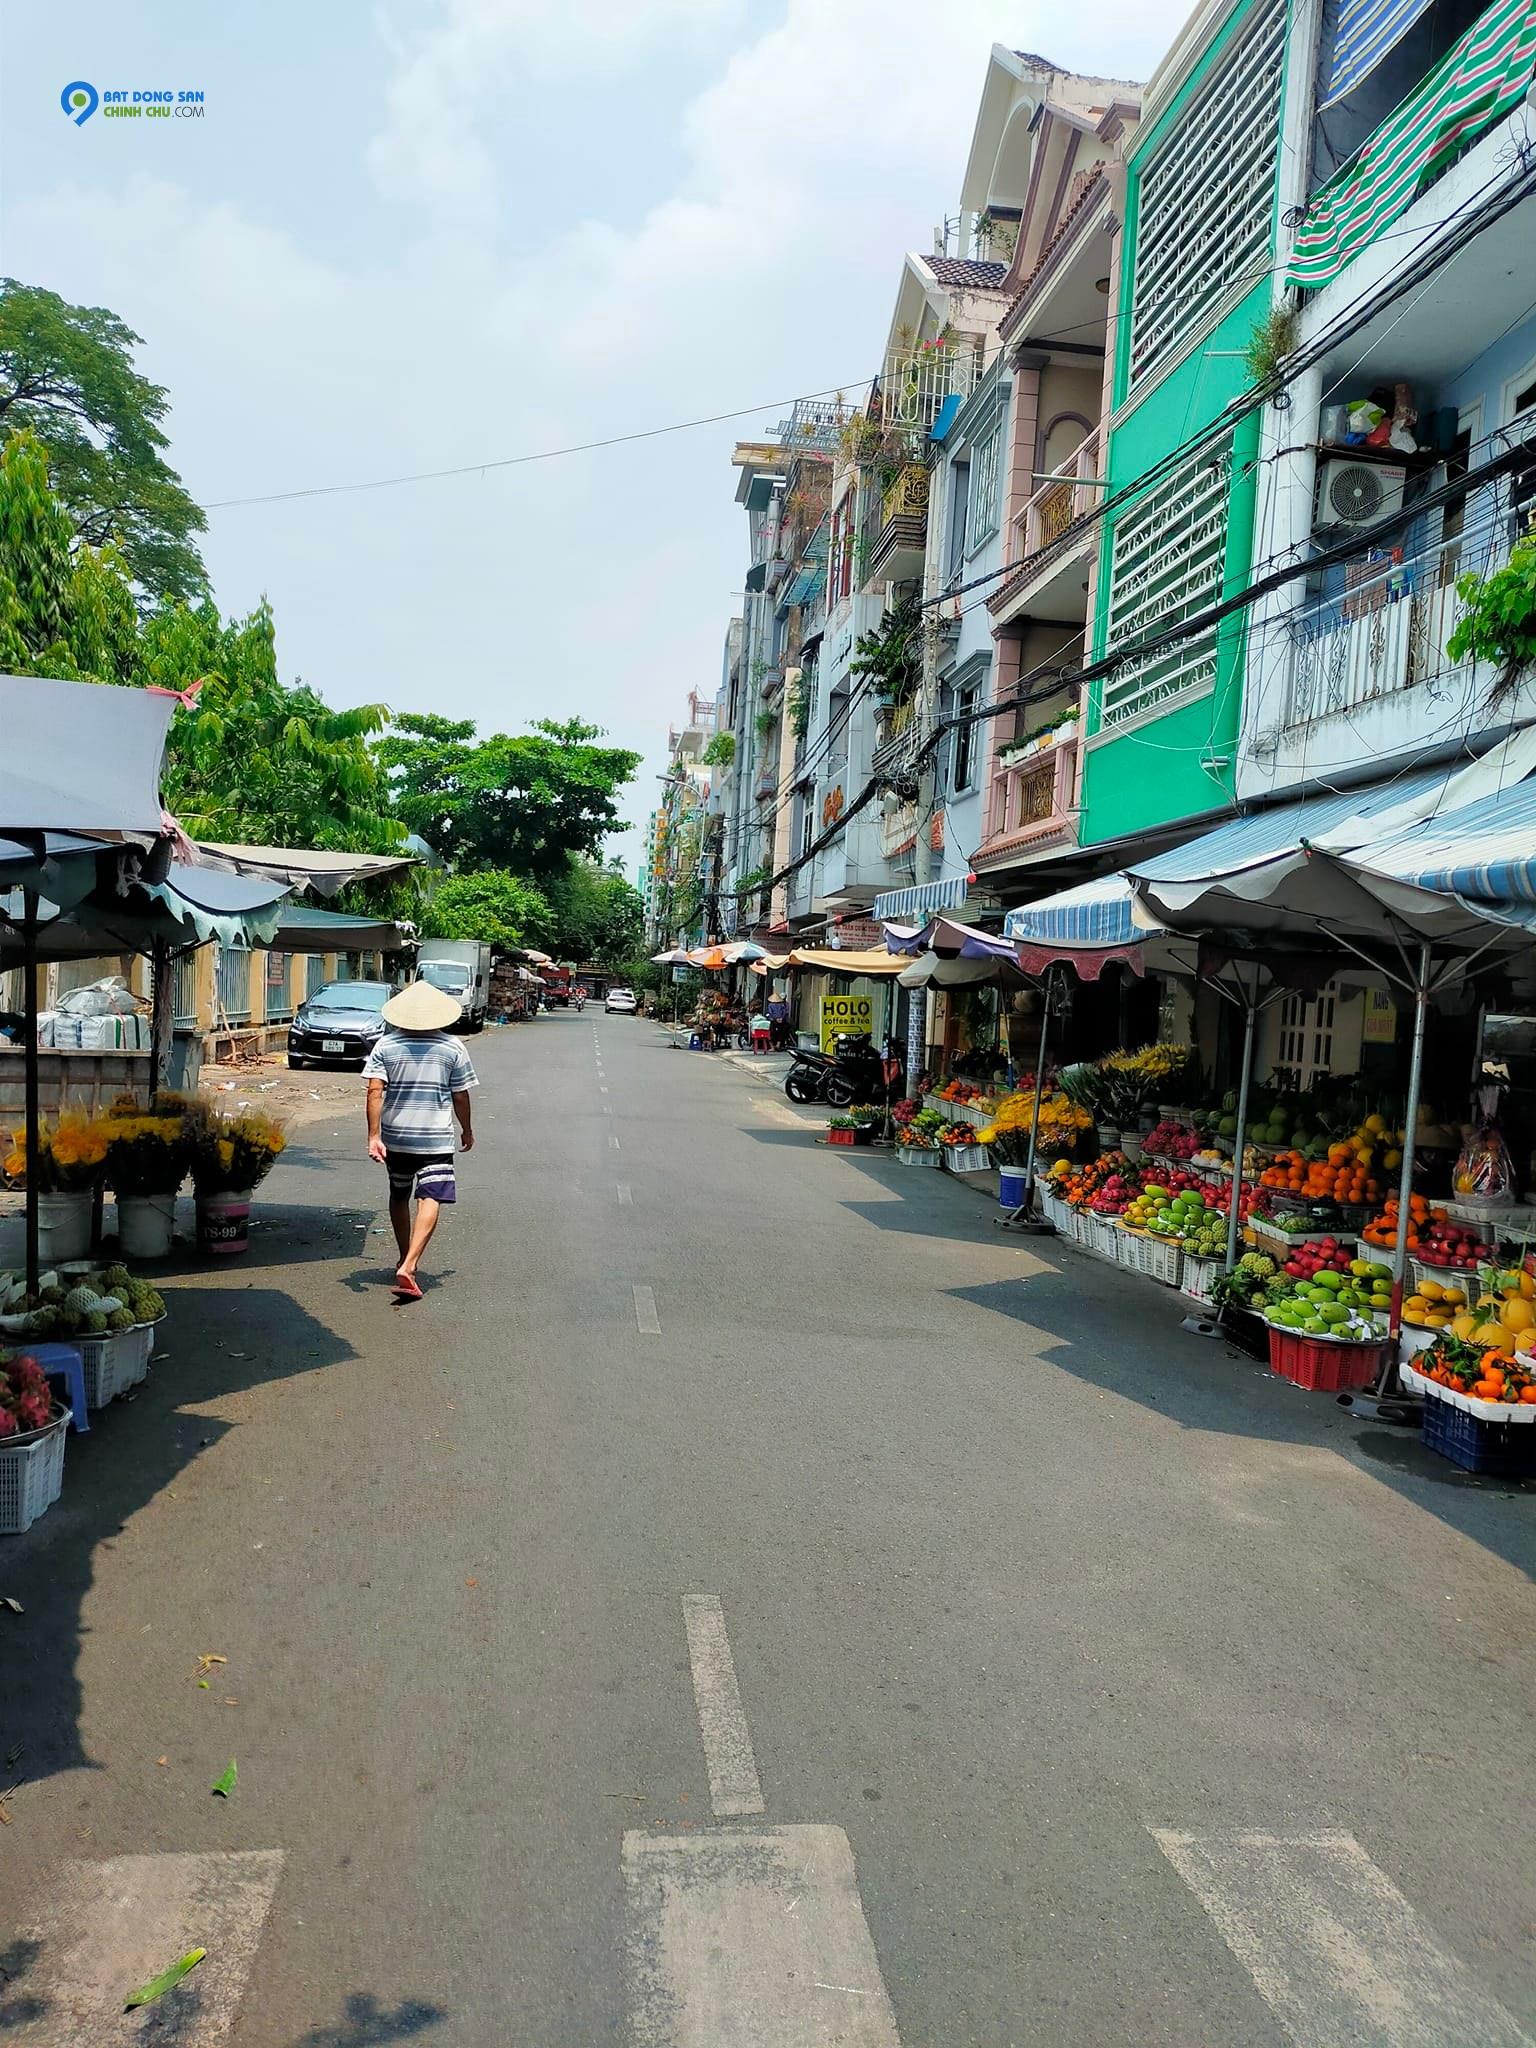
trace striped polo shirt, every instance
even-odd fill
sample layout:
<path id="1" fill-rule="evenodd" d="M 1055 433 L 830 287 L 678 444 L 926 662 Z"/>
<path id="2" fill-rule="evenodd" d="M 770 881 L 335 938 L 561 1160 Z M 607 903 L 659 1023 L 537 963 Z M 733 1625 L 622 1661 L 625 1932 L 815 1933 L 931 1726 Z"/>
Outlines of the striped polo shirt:
<path id="1" fill-rule="evenodd" d="M 378 1040 L 362 1068 L 364 1078 L 384 1080 L 385 1088 L 381 1116 L 381 1137 L 387 1150 L 413 1154 L 451 1155 L 456 1147 L 452 1095 L 477 1085 L 477 1077 L 462 1043 L 442 1031 L 417 1032 L 392 1030 Z"/>

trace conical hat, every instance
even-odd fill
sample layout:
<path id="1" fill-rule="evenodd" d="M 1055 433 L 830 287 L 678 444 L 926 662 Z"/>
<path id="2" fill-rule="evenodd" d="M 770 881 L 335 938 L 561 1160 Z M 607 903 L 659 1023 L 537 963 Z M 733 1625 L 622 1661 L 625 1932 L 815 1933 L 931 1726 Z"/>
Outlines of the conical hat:
<path id="1" fill-rule="evenodd" d="M 382 1015 L 388 1023 L 404 1030 L 424 1031 L 447 1028 L 461 1020 L 462 1006 L 451 996 L 425 980 L 418 980 L 405 986 L 383 1006 Z"/>

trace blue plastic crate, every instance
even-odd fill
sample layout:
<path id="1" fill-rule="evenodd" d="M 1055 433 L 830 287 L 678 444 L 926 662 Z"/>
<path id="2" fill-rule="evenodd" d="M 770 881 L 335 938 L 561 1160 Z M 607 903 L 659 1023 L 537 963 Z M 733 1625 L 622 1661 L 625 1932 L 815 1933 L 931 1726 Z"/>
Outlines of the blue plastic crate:
<path id="1" fill-rule="evenodd" d="M 1425 1399 L 1422 1439 L 1425 1445 L 1470 1472 L 1512 1477 L 1536 1477 L 1536 1424 L 1488 1422 L 1451 1403 L 1434 1398 Z"/>

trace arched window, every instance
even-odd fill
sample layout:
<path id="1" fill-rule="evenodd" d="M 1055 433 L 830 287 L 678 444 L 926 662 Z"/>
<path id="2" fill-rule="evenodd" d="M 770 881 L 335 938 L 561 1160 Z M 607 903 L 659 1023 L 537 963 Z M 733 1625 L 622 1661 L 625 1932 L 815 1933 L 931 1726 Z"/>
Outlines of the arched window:
<path id="1" fill-rule="evenodd" d="M 1074 412 L 1063 412 L 1054 416 L 1045 427 L 1040 440 L 1038 468 L 1042 474 L 1057 471 L 1093 431 L 1093 423 Z"/>

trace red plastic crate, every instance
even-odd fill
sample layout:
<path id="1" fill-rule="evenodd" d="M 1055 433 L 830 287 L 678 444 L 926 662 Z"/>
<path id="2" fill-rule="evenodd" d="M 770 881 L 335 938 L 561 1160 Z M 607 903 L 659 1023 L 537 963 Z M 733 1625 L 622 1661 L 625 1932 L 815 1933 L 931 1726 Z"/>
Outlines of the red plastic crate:
<path id="1" fill-rule="evenodd" d="M 856 1141 L 856 1131 L 852 1128 L 830 1128 L 827 1132 L 827 1142 L 834 1146 L 853 1146 Z"/>
<path id="2" fill-rule="evenodd" d="M 1271 1370 L 1306 1390 L 1335 1392 L 1368 1386 L 1377 1378 L 1392 1347 L 1389 1342 L 1345 1342 L 1319 1339 L 1269 1326 L 1269 1353 Z"/>

